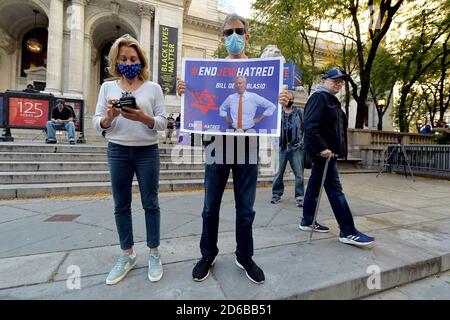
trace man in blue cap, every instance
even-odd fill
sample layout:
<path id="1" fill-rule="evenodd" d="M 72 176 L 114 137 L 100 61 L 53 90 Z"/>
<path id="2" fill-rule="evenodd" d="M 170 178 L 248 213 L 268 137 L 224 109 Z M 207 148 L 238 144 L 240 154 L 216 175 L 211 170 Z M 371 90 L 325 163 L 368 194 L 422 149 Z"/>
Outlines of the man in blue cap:
<path id="1" fill-rule="evenodd" d="M 348 75 L 337 69 L 330 69 L 322 75 L 322 80 L 316 91 L 309 97 L 305 107 L 304 126 L 304 150 L 312 159 L 312 168 L 304 199 L 303 216 L 299 224 L 299 229 L 310 232 L 312 228 L 316 232 L 329 232 L 329 228 L 318 223 L 312 226 L 323 175 L 326 159 L 330 158 L 325 180 L 324 187 L 340 229 L 339 242 L 360 246 L 370 246 L 375 239 L 364 234 L 355 228 L 352 214 L 345 198 L 339 178 L 337 166 L 337 157 L 345 159 L 347 152 L 347 119 L 345 114 L 341 109 L 341 104 L 335 95 L 342 89 L 344 82 L 349 79 Z"/>

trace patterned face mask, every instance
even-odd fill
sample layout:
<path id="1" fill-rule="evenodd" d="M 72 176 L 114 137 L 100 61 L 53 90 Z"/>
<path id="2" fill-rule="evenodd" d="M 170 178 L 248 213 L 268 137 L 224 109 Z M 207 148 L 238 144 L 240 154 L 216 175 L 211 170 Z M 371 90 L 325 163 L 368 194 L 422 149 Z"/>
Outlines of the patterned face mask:
<path id="1" fill-rule="evenodd" d="M 140 74 L 141 68 L 141 64 L 139 63 L 135 64 L 117 64 L 116 66 L 120 73 L 126 77 L 127 79 L 131 80 L 133 79 Z"/>

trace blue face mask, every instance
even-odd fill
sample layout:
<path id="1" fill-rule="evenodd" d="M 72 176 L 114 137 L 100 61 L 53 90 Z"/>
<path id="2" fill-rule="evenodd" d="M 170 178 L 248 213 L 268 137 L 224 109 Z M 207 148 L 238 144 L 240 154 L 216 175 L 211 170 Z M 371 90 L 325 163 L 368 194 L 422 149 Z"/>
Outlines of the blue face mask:
<path id="1" fill-rule="evenodd" d="M 126 64 L 117 64 L 116 66 L 120 73 L 128 79 L 131 80 L 135 78 L 140 74 L 141 68 L 141 64 L 139 63 L 135 64 L 130 64 L 132 65 Z"/>
<path id="2" fill-rule="evenodd" d="M 244 35 L 239 35 L 235 33 L 233 33 L 233 34 L 225 38 L 225 45 L 227 50 L 230 54 L 237 55 L 241 53 L 244 50 L 245 46 Z"/>

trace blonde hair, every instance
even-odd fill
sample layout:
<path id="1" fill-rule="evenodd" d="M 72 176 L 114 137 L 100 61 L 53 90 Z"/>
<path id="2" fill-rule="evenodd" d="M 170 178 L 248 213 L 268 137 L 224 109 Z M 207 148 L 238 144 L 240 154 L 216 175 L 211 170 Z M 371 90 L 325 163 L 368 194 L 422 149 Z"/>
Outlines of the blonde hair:
<path id="1" fill-rule="evenodd" d="M 109 65 L 107 69 L 111 75 L 118 78 L 122 78 L 122 74 L 118 71 L 116 66 L 119 54 L 120 47 L 123 46 L 132 47 L 137 51 L 138 55 L 141 65 L 141 69 L 140 73 L 138 77 L 144 80 L 149 80 L 149 75 L 148 66 L 149 64 L 145 52 L 137 40 L 128 34 L 126 34 L 115 40 L 110 50 L 108 57 L 108 61 Z"/>

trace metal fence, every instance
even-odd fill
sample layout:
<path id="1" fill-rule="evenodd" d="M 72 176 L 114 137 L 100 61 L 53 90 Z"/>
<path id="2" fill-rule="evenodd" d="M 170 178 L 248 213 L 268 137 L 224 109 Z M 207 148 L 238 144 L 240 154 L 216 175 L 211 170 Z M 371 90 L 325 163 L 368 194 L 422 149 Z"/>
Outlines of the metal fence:
<path id="1" fill-rule="evenodd" d="M 406 165 L 407 165 L 404 153 L 411 168 L 415 173 L 423 173 L 440 176 L 450 177 L 450 145 L 388 145 L 387 152 L 386 164 L 389 169 L 396 171 L 404 170 Z"/>

